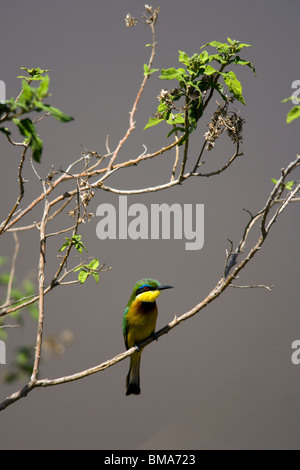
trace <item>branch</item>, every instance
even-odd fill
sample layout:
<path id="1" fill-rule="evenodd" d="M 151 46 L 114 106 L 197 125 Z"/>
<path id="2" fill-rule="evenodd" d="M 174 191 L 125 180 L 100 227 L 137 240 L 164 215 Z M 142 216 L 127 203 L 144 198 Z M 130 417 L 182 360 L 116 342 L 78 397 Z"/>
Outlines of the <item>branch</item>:
<path id="1" fill-rule="evenodd" d="M 42 342 L 43 331 L 44 315 L 44 293 L 45 273 L 46 251 L 46 227 L 48 218 L 49 210 L 49 204 L 46 196 L 44 211 L 41 224 L 39 229 L 40 231 L 40 252 L 38 272 L 39 294 L 39 313 L 37 333 L 34 362 L 32 375 L 30 381 L 35 382 L 38 374 L 41 354 Z M 45 191 L 45 186 L 43 181 L 43 186 Z"/>
<path id="2" fill-rule="evenodd" d="M 244 154 L 244 152 L 239 152 L 239 150 L 240 142 L 238 141 L 236 145 L 236 150 L 232 157 L 227 161 L 225 165 L 217 170 L 209 172 L 210 173 L 196 173 L 192 174 L 195 176 L 204 177 L 209 177 L 217 175 L 225 171 L 234 161 L 237 157 L 245 155 Z M 202 153 L 200 153 L 200 156 L 197 163 L 197 166 L 199 166 L 199 162 L 202 155 Z"/>
<path id="3" fill-rule="evenodd" d="M 270 286 L 262 285 L 253 285 L 243 286 L 231 284 L 230 287 L 243 289 L 258 288 L 263 288 L 271 292 L 274 287 L 274 285 Z"/>
<path id="4" fill-rule="evenodd" d="M 15 249 L 12 261 L 12 263 L 9 281 L 8 284 L 6 300 L 4 306 L 9 305 L 10 300 L 11 296 L 11 292 L 13 280 L 14 279 L 15 267 L 18 254 L 20 245 L 17 234 L 14 233 L 13 235 L 15 242 Z"/>
<path id="5" fill-rule="evenodd" d="M 15 204 L 13 208 L 9 214 L 7 218 L 1 225 L 0 230 L 0 235 L 5 229 L 5 228 L 15 213 L 20 204 L 20 203 L 24 196 L 24 182 L 22 174 L 26 153 L 29 146 L 29 144 L 21 144 L 24 148 L 22 153 L 20 162 L 18 170 L 19 192 L 19 195 Z"/>
<path id="6" fill-rule="evenodd" d="M 225 278 L 236 264 L 238 256 L 244 252 L 247 240 L 249 235 L 257 221 L 262 218 L 260 229 L 261 234 L 257 244 L 257 249 L 260 249 L 270 230 L 280 214 L 285 210 L 289 203 L 295 200 L 295 195 L 300 191 L 300 184 L 298 184 L 294 190 L 290 191 L 284 199 L 279 200 L 285 187 L 284 182 L 286 177 L 300 165 L 300 157 L 298 154 L 296 160 L 290 163 L 287 168 L 281 170 L 281 177 L 278 181 L 275 187 L 271 192 L 263 209 L 254 216 L 248 211 L 247 212 L 251 215 L 250 220 L 246 226 L 242 237 L 236 250 L 233 251 L 232 241 L 231 244 L 231 250 L 229 254 L 227 254 L 227 258 L 225 266 L 224 274 Z M 266 226 L 267 217 L 272 207 L 280 202 L 280 206 L 276 211 L 274 215 Z M 248 256 L 252 257 L 256 251 L 255 252 Z"/>
<path id="7" fill-rule="evenodd" d="M 294 197 L 295 193 L 300 190 L 299 186 L 287 196 L 277 212 L 275 220 L 262 230 L 256 242 L 245 257 L 240 262 L 235 264 L 236 266 L 231 275 L 223 276 L 216 285 L 204 299 L 190 310 L 179 316 L 175 315 L 174 319 L 165 326 L 155 333 L 155 337 L 152 335 L 137 345 L 140 348 L 144 348 L 156 339 L 165 334 L 192 317 L 198 313 L 218 297 L 229 287 L 238 287 L 242 288 L 251 287 L 262 287 L 269 290 L 273 287 L 268 287 L 263 285 L 251 286 L 233 286 L 232 282 L 236 279 L 239 272 L 243 270 L 260 249 L 266 240 L 268 234 L 274 222 L 285 209 Z M 0 412 L 20 399 L 26 397 L 34 388 L 54 386 L 79 380 L 104 370 L 125 359 L 130 356 L 137 350 L 133 347 L 96 366 L 71 375 L 66 376 L 53 379 L 48 379 L 32 380 L 20 390 L 10 396 L 0 404 Z M 282 170 L 281 182 L 283 182 L 286 176 L 296 168 L 300 163 L 299 155 L 296 160 L 289 165 L 286 170 Z M 277 192 L 273 190 L 265 206 L 264 210 L 259 213 L 259 217 L 263 216 L 274 201 Z M 245 244 L 246 239 L 249 233 L 250 227 L 254 220 L 256 221 L 258 216 L 252 217 L 245 230 L 241 241 L 239 247 Z M 230 256 L 227 255 L 227 262 Z"/>
<path id="8" fill-rule="evenodd" d="M 130 117 L 129 122 L 129 127 L 124 137 L 120 140 L 118 145 L 115 151 L 112 156 L 108 166 L 108 171 L 111 171 L 114 163 L 117 157 L 119 152 L 124 144 L 127 140 L 132 132 L 135 128 L 134 118 L 137 108 L 139 101 L 144 90 L 146 84 L 151 74 L 146 74 L 143 79 L 142 83 L 138 92 L 132 108 L 129 114 Z M 154 26 L 156 19 L 149 23 L 152 33 L 151 55 L 148 64 L 148 70 L 151 70 L 156 51 L 155 27 Z"/>

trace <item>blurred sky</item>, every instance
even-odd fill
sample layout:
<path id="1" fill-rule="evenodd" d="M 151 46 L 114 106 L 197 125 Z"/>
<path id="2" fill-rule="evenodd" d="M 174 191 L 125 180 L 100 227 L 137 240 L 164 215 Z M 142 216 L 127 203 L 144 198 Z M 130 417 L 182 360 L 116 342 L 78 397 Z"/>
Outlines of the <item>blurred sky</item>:
<path id="1" fill-rule="evenodd" d="M 299 448 L 300 422 L 300 368 L 291 363 L 291 343 L 300 337 L 299 310 L 299 208 L 294 204 L 280 217 L 262 250 L 240 275 L 239 284 L 276 285 L 271 293 L 264 289 L 230 289 L 198 315 L 149 346 L 143 353 L 141 368 L 141 396 L 125 397 L 125 381 L 129 360 L 79 382 L 37 390 L 0 414 L 0 449 L 192 449 Z M 80 229 L 90 254 L 113 269 L 102 274 L 98 286 L 91 279 L 82 287 L 56 288 L 46 298 L 45 338 L 71 329 L 76 341 L 67 348 L 65 355 L 42 361 L 41 377 L 53 378 L 74 373 L 100 363 L 124 350 L 121 324 L 123 311 L 136 281 L 149 276 L 176 288 L 162 293 L 158 301 L 159 313 L 158 328 L 191 308 L 208 294 L 222 276 L 228 239 L 238 244 L 248 219 L 244 207 L 254 213 L 262 208 L 273 186 L 270 178 L 280 178 L 280 172 L 299 152 L 299 121 L 286 125 L 286 115 L 291 106 L 280 101 L 292 94 L 292 81 L 300 79 L 299 60 L 299 23 L 300 5 L 298 0 L 233 0 L 208 2 L 160 0 L 161 12 L 156 27 L 158 42 L 154 68 L 178 67 L 178 49 L 191 54 L 211 40 L 225 41 L 228 36 L 254 46 L 241 55 L 255 64 L 257 77 L 247 68 L 236 69 L 237 76 L 242 81 L 246 106 L 235 103 L 245 121 L 243 149 L 245 156 L 237 160 L 229 171 L 213 178 L 188 180 L 185 184 L 166 191 L 128 198 L 128 204 L 139 202 L 149 207 L 155 202 L 205 204 L 205 240 L 203 250 L 186 252 L 183 240 L 99 240 L 96 235 L 97 217 Z M 144 12 L 144 2 L 138 0 L 84 1 L 10 0 L 1 4 L 2 46 L 0 53 L 0 79 L 6 83 L 7 98 L 19 94 L 19 66 L 50 68 L 51 103 L 76 119 L 67 125 L 48 118 L 40 122 L 39 132 L 45 146 L 42 162 L 37 169 L 44 178 L 52 168 L 65 168 L 87 148 L 104 154 L 106 134 L 112 150 L 128 128 L 128 114 L 143 77 L 143 64 L 148 61 L 149 49 L 144 46 L 151 41 L 150 29 L 141 24 L 128 30 L 123 20 L 128 12 L 138 17 Z M 164 85 L 155 73 L 150 79 L 136 116 L 136 130 L 120 155 L 120 161 L 138 156 L 146 145 L 150 152 L 166 144 L 167 127 L 142 131 L 157 105 L 156 95 Z M 173 165 L 174 154 L 115 174 L 108 183 L 119 189 L 141 188 L 165 182 Z M 0 143 L 1 159 L 1 221 L 6 216 L 18 193 L 17 174 L 20 152 L 9 145 L 2 134 Z M 20 235 L 21 251 L 17 262 L 16 285 L 35 275 L 38 261 L 38 233 L 31 231 Z M 37 326 L 25 312 L 24 328 L 10 330 L 7 345 L 7 363 L 13 361 L 16 346 L 34 344 Z M 234 151 L 227 139 L 222 138 L 213 151 L 205 155 L 207 168 L 214 169 Z M 46 269 L 46 284 L 52 277 L 58 262 L 56 254 L 64 239 L 49 242 Z M 28 163 L 25 170 L 27 196 L 22 205 L 42 191 Z M 199 153 L 213 106 L 191 140 L 191 155 Z M 118 207 L 118 196 L 98 191 L 89 206 L 93 213 L 101 203 L 111 203 Z M 10 234 L 1 237 L 0 255 L 13 256 L 14 244 Z M 7 385 L 0 382 L 0 401 L 22 386 L 22 382 Z M 42 207 L 31 216 L 40 221 Z"/>

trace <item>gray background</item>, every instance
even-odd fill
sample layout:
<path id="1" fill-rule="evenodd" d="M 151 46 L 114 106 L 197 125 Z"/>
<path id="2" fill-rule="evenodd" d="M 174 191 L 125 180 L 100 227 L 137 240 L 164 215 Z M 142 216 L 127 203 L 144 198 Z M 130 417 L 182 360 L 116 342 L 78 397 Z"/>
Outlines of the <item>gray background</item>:
<path id="1" fill-rule="evenodd" d="M 299 314 L 299 209 L 293 204 L 278 221 L 262 251 L 240 276 L 240 284 L 275 284 L 274 291 L 228 289 L 224 295 L 195 317 L 177 328 L 144 351 L 141 370 L 142 394 L 138 397 L 125 397 L 125 380 L 129 361 L 122 362 L 106 371 L 76 383 L 35 391 L 0 414 L 1 449 L 35 448 L 134 449 L 300 448 L 300 368 L 291 363 L 291 343 L 300 337 Z M 128 203 L 201 203 L 205 204 L 205 245 L 201 251 L 184 251 L 184 241 L 99 241 L 96 236 L 96 218 L 81 231 L 90 253 L 114 269 L 102 275 L 98 287 L 90 280 L 85 286 L 56 289 L 46 297 L 45 335 L 58 334 L 66 328 L 72 330 L 77 339 L 62 356 L 43 361 L 40 376 L 54 378 L 93 366 L 124 350 L 121 326 L 122 313 L 136 281 L 148 275 L 176 287 L 159 298 L 158 328 L 192 307 L 209 293 L 222 275 L 228 238 L 238 243 L 248 218 L 243 207 L 255 212 L 260 209 L 272 187 L 270 177 L 279 178 L 280 170 L 299 153 L 299 123 L 285 124 L 285 117 L 291 106 L 280 101 L 292 93 L 291 83 L 299 78 L 299 21 L 300 5 L 298 0 L 235 0 L 207 2 L 160 0 L 161 12 L 157 27 L 158 50 L 154 68 L 177 67 L 178 49 L 191 54 L 208 41 L 232 38 L 254 45 L 242 55 L 253 61 L 257 70 L 257 78 L 247 69 L 235 70 L 243 85 L 247 107 L 239 106 L 246 121 L 243 149 L 247 156 L 239 159 L 229 171 L 213 179 L 190 180 L 181 187 L 159 193 L 128 198 Z M 123 20 L 128 12 L 140 17 L 144 9 L 144 2 L 135 0 L 91 1 L 12 1 L 1 4 L 1 78 L 6 84 L 8 98 L 19 93 L 19 66 L 50 68 L 51 103 L 76 118 L 72 123 L 62 124 L 50 119 L 40 122 L 39 132 L 45 143 L 43 161 L 38 170 L 45 177 L 52 165 L 64 167 L 80 155 L 83 146 L 101 153 L 105 152 L 105 135 L 110 134 L 110 145 L 113 149 L 127 128 L 129 110 L 142 79 L 142 65 L 148 60 L 150 33 L 143 24 L 127 30 Z M 164 84 L 153 75 L 138 110 L 135 134 L 123 150 L 119 160 L 137 157 L 144 143 L 150 152 L 163 145 L 166 127 L 143 132 L 144 126 L 157 104 L 155 97 Z M 165 181 L 172 167 L 174 154 L 116 175 L 110 184 L 122 189 L 143 187 Z M 11 147 L 1 136 L 1 220 L 6 216 L 18 191 L 16 172 L 19 161 L 19 150 Z M 36 271 L 38 257 L 38 234 L 34 231 L 20 235 L 22 252 L 17 263 L 17 282 Z M 34 344 L 36 326 L 26 313 L 24 328 L 10 330 L 7 345 L 7 361 L 13 360 L 15 347 L 20 344 Z M 206 155 L 207 168 L 215 168 L 233 152 L 227 140 L 222 138 L 214 151 Z M 63 238 L 49 244 L 46 277 L 50 281 L 56 266 L 56 252 Z M 210 117 L 209 112 L 193 138 L 190 154 L 198 152 Z M 117 204 L 118 197 L 98 191 L 90 206 L 93 212 L 102 201 Z M 41 190 L 28 164 L 24 174 L 33 184 L 23 205 Z M 13 255 L 12 236 L 5 235 L 1 240 L 0 254 Z M 21 382 L 10 386 L 0 383 L 1 399 L 23 386 Z M 33 215 L 39 221 L 41 208 Z"/>

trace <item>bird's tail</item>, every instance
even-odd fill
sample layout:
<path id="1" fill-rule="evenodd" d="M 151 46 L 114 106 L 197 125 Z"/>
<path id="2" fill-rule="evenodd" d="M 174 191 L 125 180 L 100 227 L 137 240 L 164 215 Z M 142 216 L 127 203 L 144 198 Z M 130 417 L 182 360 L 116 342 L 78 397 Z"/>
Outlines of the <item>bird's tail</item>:
<path id="1" fill-rule="evenodd" d="M 132 394 L 136 395 L 140 394 L 141 390 L 140 389 L 140 366 L 141 352 L 138 352 L 133 354 L 130 358 L 130 366 L 128 374 L 126 378 L 126 389 L 127 387 L 126 395 L 128 395 Z"/>

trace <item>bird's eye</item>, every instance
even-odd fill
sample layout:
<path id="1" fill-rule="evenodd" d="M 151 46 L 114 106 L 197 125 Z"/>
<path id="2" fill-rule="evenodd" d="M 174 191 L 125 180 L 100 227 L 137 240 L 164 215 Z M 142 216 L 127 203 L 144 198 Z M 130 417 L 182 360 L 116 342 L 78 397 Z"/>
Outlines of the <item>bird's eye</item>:
<path id="1" fill-rule="evenodd" d="M 141 294 L 142 293 L 147 292 L 153 290 L 151 287 L 152 286 L 146 285 L 144 285 L 140 287 L 136 292 L 136 296 Z"/>

